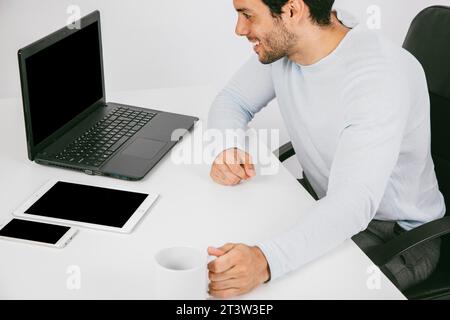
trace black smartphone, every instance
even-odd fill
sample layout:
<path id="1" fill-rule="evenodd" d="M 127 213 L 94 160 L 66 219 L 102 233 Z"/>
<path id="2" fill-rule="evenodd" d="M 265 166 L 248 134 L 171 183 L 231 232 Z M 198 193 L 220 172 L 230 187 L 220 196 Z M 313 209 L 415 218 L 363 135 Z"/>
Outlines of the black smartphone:
<path id="1" fill-rule="evenodd" d="M 37 244 L 57 248 L 64 248 L 73 238 L 78 230 L 71 227 L 52 224 L 19 219 L 14 218 L 0 226 L 0 239 L 32 244 Z"/>

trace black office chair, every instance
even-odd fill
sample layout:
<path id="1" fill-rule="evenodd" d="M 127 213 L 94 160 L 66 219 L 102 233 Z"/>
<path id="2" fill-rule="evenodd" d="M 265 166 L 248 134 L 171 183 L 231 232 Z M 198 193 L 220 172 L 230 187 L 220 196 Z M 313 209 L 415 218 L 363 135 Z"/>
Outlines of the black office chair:
<path id="1" fill-rule="evenodd" d="M 432 155 L 440 190 L 443 194 L 448 209 L 444 218 L 430 222 L 402 234 L 385 244 L 367 253 L 372 261 L 383 270 L 383 266 L 393 258 L 401 254 L 411 248 L 429 240 L 441 237 L 441 256 L 435 271 L 427 280 L 403 292 L 408 299 L 450 299 L 450 237 L 445 235 L 450 233 L 450 177 L 450 7 L 440 6 L 433 6 L 425 9 L 416 16 L 412 23 L 404 43 L 403 47 L 414 55 L 422 65 L 425 71 L 427 78 L 431 102 Z M 274 152 L 282 162 L 296 154 L 290 141 Z"/>

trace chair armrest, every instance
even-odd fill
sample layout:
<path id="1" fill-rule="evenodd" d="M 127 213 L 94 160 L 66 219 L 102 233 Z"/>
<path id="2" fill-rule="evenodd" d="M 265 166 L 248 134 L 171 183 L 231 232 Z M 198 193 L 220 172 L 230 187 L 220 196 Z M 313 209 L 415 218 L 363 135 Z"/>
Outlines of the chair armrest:
<path id="1" fill-rule="evenodd" d="M 367 254 L 374 264 L 380 267 L 384 266 L 388 262 L 393 258 L 410 249 L 422 243 L 442 236 L 450 233 L 450 216 L 446 216 L 446 217 L 430 222 L 406 232 L 401 234 L 390 241 L 369 251 Z"/>
<path id="2" fill-rule="evenodd" d="M 281 161 L 279 162 L 283 162 L 294 155 L 295 155 L 295 151 L 293 147 L 291 142 L 288 142 L 273 152 L 278 158 Z"/>

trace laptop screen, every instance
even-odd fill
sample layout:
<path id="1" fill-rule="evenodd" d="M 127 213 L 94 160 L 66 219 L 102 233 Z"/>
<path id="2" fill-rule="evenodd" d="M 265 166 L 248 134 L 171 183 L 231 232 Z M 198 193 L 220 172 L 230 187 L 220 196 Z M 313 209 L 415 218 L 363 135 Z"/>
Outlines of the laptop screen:
<path id="1" fill-rule="evenodd" d="M 103 86 L 101 60 L 99 32 L 99 22 L 94 22 L 59 41 L 26 58 L 25 63 L 29 96 L 29 106 L 34 147 L 103 97 Z"/>

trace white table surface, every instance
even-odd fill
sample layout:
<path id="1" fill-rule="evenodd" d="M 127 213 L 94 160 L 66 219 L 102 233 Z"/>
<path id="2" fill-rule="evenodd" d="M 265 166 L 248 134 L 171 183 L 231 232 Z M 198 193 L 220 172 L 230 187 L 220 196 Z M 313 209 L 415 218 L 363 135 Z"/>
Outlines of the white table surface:
<path id="1" fill-rule="evenodd" d="M 0 219 L 4 220 L 35 191 L 51 178 L 104 183 L 105 186 L 139 188 L 146 191 L 160 194 L 159 198 L 132 233 L 127 235 L 108 232 L 83 229 L 65 249 L 55 249 L 0 240 L 0 299 L 154 299 L 153 256 L 160 248 L 176 245 L 191 245 L 206 250 L 207 246 L 219 246 L 227 242 L 239 242 L 250 244 L 277 234 L 296 222 L 314 201 L 282 165 L 276 175 L 259 175 L 252 180 L 234 187 L 225 187 L 215 184 L 209 177 L 209 164 L 175 164 L 169 154 L 140 182 L 130 182 L 103 177 L 91 176 L 72 171 L 38 165 L 27 159 L 22 104 L 19 99 L 2 99 L 0 105 Z M 288 275 L 264 285 L 237 299 L 406 299 L 382 273 L 378 287 L 367 285 L 374 276 L 371 260 L 349 239 L 326 255 Z M 211 87 L 188 87 L 180 88 L 120 92 L 107 96 L 109 101 L 152 108 L 198 116 L 205 122 L 210 104 L 217 91 Z M 72 266 L 76 266 L 80 276 L 79 289 L 66 285 L 74 276 L 70 274 Z M 185 139 L 171 151 L 176 152 L 190 139 Z M 279 161 L 272 155 L 272 165 L 277 166 Z"/>

